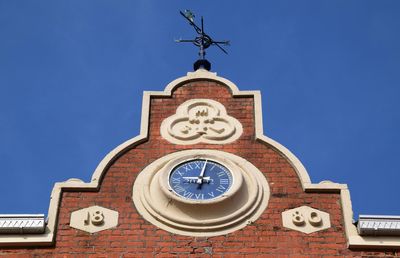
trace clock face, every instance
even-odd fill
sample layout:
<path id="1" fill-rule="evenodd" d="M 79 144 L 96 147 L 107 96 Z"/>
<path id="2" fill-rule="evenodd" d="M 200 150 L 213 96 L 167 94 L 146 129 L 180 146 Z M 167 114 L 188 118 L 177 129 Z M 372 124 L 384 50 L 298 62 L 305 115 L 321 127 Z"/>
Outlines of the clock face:
<path id="1" fill-rule="evenodd" d="M 200 159 L 194 159 L 182 163 L 173 168 L 169 176 L 169 185 L 174 193 L 183 198 L 191 200 L 209 200 L 217 198 L 221 196 L 229 190 L 232 185 L 233 181 L 232 173 L 224 166 L 212 160 Z"/>

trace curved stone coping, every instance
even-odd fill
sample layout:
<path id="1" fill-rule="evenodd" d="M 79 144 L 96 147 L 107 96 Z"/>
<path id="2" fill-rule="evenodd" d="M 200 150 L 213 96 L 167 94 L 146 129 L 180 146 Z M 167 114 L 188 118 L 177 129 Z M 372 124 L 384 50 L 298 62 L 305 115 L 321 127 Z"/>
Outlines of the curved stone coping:
<path id="1" fill-rule="evenodd" d="M 261 95 L 260 91 L 240 91 L 234 83 L 211 72 L 201 69 L 199 69 L 173 81 L 167 85 L 164 91 L 145 91 L 143 95 L 141 125 L 140 134 L 118 146 L 104 157 L 95 170 L 90 183 L 75 180 L 66 182 L 56 183 L 52 191 L 48 214 L 48 223 L 46 228 L 46 232 L 42 235 L 0 235 L 0 246 L 23 246 L 54 245 L 55 235 L 61 192 L 66 189 L 77 191 L 96 191 L 99 187 L 99 183 L 104 172 L 112 162 L 126 151 L 146 140 L 147 140 L 148 134 L 150 98 L 158 96 L 171 96 L 174 89 L 185 83 L 204 79 L 219 82 L 228 87 L 231 91 L 233 96 L 253 96 L 254 98 L 256 139 L 263 143 L 272 147 L 281 153 L 295 169 L 305 192 L 339 192 L 341 197 L 341 201 L 344 220 L 345 230 L 349 248 L 375 249 L 384 248 L 400 249 L 400 237 L 363 237 L 358 235 L 356 227 L 352 222 L 353 218 L 353 213 L 351 204 L 350 193 L 346 184 L 326 183 L 313 184 L 305 168 L 295 155 L 284 146 L 263 134 Z"/>

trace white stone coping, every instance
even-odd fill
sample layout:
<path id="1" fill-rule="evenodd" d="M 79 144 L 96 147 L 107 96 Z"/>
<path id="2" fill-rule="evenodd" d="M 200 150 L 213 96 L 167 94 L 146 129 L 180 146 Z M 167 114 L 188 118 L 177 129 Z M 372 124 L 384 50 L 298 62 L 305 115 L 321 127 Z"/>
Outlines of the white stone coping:
<path id="1" fill-rule="evenodd" d="M 353 223 L 353 214 L 349 190 L 346 184 L 329 183 L 313 184 L 305 168 L 295 155 L 284 146 L 263 134 L 261 95 L 260 91 L 240 91 L 234 83 L 211 72 L 201 69 L 199 69 L 173 81 L 167 85 L 164 91 L 145 91 L 143 95 L 141 125 L 140 134 L 118 146 L 104 157 L 95 170 L 90 183 L 85 183 L 76 179 L 55 184 L 51 196 L 48 214 L 48 223 L 46 228 L 46 232 L 42 235 L 0 235 L 0 246 L 11 246 L 16 245 L 23 246 L 52 245 L 54 240 L 61 194 L 62 190 L 66 189 L 78 191 L 96 191 L 99 187 L 99 182 L 104 172 L 110 164 L 127 150 L 134 146 L 139 144 L 147 139 L 148 135 L 150 98 L 157 96 L 171 96 L 174 89 L 187 82 L 205 79 L 219 82 L 228 87 L 234 96 L 254 96 L 255 122 L 256 139 L 261 142 L 271 146 L 282 154 L 295 169 L 305 192 L 340 192 L 346 237 L 349 248 L 361 248 L 365 249 L 390 248 L 400 249 L 400 237 L 363 237 L 358 235 L 356 227 Z"/>

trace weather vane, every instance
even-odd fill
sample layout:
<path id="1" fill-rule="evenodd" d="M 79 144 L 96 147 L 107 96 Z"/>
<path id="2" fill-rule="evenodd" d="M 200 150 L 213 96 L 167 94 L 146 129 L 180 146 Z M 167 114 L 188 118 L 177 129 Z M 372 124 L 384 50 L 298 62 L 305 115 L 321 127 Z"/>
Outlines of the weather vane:
<path id="1" fill-rule="evenodd" d="M 201 68 L 203 68 L 207 70 L 211 70 L 211 65 L 209 61 L 204 58 L 206 54 L 205 49 L 206 49 L 213 45 L 217 46 L 220 49 L 227 55 L 227 51 L 220 45 L 230 45 L 229 41 L 215 41 L 208 35 L 204 31 L 204 26 L 203 17 L 201 17 L 201 27 L 197 26 L 194 22 L 195 15 L 189 10 L 180 11 L 180 13 L 189 23 L 195 30 L 198 35 L 197 37 L 191 40 L 183 40 L 185 39 L 174 40 L 177 42 L 187 42 L 192 43 L 199 48 L 199 57 L 201 58 L 194 63 L 194 70 Z"/>

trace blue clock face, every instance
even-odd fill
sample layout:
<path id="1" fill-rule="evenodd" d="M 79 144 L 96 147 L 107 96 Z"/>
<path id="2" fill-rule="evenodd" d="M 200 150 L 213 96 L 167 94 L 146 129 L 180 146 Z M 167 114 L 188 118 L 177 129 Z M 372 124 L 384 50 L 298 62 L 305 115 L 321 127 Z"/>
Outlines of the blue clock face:
<path id="1" fill-rule="evenodd" d="M 219 197 L 228 191 L 232 185 L 233 181 L 232 173 L 224 166 L 212 160 L 198 159 L 183 162 L 171 170 L 169 178 L 169 185 L 175 194 L 183 198 L 193 200 L 211 200 Z"/>

